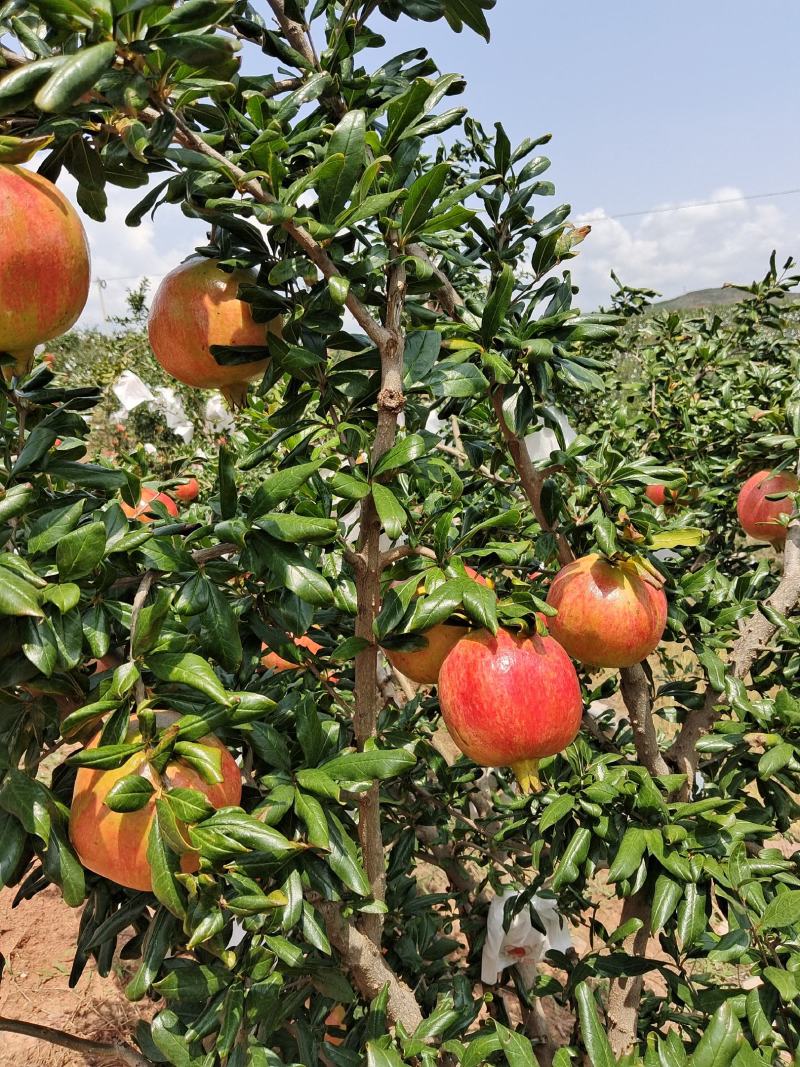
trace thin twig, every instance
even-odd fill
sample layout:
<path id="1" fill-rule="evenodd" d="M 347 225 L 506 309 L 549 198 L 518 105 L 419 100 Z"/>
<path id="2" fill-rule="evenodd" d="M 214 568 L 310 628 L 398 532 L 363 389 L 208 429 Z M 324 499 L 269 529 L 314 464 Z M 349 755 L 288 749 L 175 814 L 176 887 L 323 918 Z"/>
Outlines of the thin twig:
<path id="1" fill-rule="evenodd" d="M 135 658 L 133 649 L 136 630 L 140 614 L 152 586 L 158 576 L 158 571 L 148 569 L 142 577 L 133 601 L 130 624 L 130 650 L 131 662 Z M 140 674 L 135 684 L 134 692 L 137 705 L 142 703 L 146 698 L 146 688 Z"/>
<path id="2" fill-rule="evenodd" d="M 436 561 L 437 558 L 436 553 L 432 550 L 423 546 L 413 546 L 405 545 L 392 548 L 382 553 L 380 557 L 380 569 L 384 570 L 399 560 L 410 557 L 421 557 Z"/>

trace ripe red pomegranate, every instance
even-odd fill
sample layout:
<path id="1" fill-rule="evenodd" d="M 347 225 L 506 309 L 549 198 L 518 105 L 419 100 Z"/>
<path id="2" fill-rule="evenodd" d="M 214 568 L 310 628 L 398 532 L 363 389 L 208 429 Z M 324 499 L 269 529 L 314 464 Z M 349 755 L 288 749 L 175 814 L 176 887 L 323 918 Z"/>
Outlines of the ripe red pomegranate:
<path id="1" fill-rule="evenodd" d="M 602 667 L 622 667 L 634 665 L 647 657 L 658 645 L 666 625 L 667 601 L 663 590 L 645 581 L 629 565 L 612 563 L 594 553 L 574 561 L 563 568 L 552 582 L 546 601 L 559 613 L 546 621 L 550 632 L 571 657 L 589 666 Z"/>
<path id="2" fill-rule="evenodd" d="M 267 652 L 261 659 L 261 664 L 266 668 L 279 672 L 303 669 L 303 665 L 289 661 L 270 650 L 266 644 L 262 644 L 262 650 Z M 298 647 L 307 649 L 316 655 L 323 647 L 307 635 L 293 637 L 293 643 Z"/>
<path id="3" fill-rule="evenodd" d="M 663 484 L 656 483 L 645 486 L 645 494 L 652 503 L 656 506 L 661 506 L 668 502 L 668 505 L 672 505 L 677 501 L 679 494 L 677 490 L 669 489 Z"/>
<path id="4" fill-rule="evenodd" d="M 229 273 L 219 268 L 217 260 L 194 257 L 180 265 L 163 279 L 153 299 L 148 324 L 149 340 L 157 360 L 168 374 L 188 385 L 205 389 L 218 388 L 233 406 L 241 405 L 246 395 L 247 383 L 264 372 L 268 361 L 264 360 L 235 365 L 220 365 L 209 352 L 212 345 L 239 346 L 264 346 L 267 331 L 280 332 L 281 321 L 279 317 L 267 324 L 254 322 L 250 305 L 237 298 L 239 284 L 252 283 L 253 278 L 248 272 L 239 270 Z"/>
<path id="5" fill-rule="evenodd" d="M 436 684 L 440 669 L 445 658 L 455 645 L 469 632 L 469 626 L 450 623 L 440 623 L 422 633 L 427 641 L 427 646 L 417 650 L 406 651 L 385 649 L 384 653 L 393 667 L 412 681 L 421 684 Z M 480 584 L 487 585 L 487 580 L 470 567 L 465 567 L 468 576 Z"/>
<path id="6" fill-rule="evenodd" d="M 199 484 L 196 478 L 191 479 L 174 489 L 175 496 L 184 503 L 190 503 L 197 499 L 200 489 Z"/>
<path id="7" fill-rule="evenodd" d="M 767 470 L 762 470 L 750 477 L 742 486 L 737 499 L 737 512 L 740 523 L 747 534 L 758 541 L 770 542 L 775 546 L 785 543 L 788 529 L 775 521 L 781 516 L 791 514 L 794 509 L 793 500 L 789 497 L 779 500 L 768 500 L 766 495 L 784 492 L 795 493 L 800 487 L 797 477 L 791 472 L 775 474 Z"/>
<path id="8" fill-rule="evenodd" d="M 194 789 L 204 794 L 215 808 L 238 806 L 241 800 L 241 773 L 229 751 L 214 735 L 207 735 L 198 743 L 221 750 L 221 784 L 209 784 L 191 767 L 178 758 L 169 763 L 161 776 L 149 763 L 146 749 L 132 756 L 120 768 L 103 770 L 80 767 L 77 773 L 70 814 L 69 832 L 74 847 L 83 865 L 96 873 L 130 889 L 152 891 L 152 880 L 147 855 L 149 832 L 155 816 L 155 802 L 161 790 L 172 788 Z M 109 791 L 121 778 L 134 774 L 142 776 L 154 786 L 154 792 L 145 806 L 137 811 L 122 813 L 114 812 L 104 804 Z M 197 853 L 187 852 L 181 858 L 182 871 L 190 873 L 198 869 Z M 180 717 L 171 712 L 157 712 L 158 727 L 168 726 Z M 133 716 L 126 740 L 134 741 L 140 738 L 137 719 Z M 86 747 L 93 748 L 99 746 L 99 732 Z"/>
<path id="9" fill-rule="evenodd" d="M 34 346 L 62 334 L 76 322 L 86 303 L 90 282 L 90 258 L 85 231 L 76 211 L 56 186 L 36 173 L 15 165 L 0 165 L 0 342 L 0 351 L 8 352 L 16 358 L 14 373 L 23 374 L 31 368 Z"/>
<path id="10" fill-rule="evenodd" d="M 176 517 L 179 513 L 175 501 L 165 493 L 158 493 L 150 487 L 142 486 L 139 504 L 134 508 L 123 501 L 119 502 L 124 513 L 128 518 L 135 519 L 143 523 L 152 523 L 153 517 L 149 512 L 151 502 L 156 502 L 163 504 L 169 514 Z"/>
<path id="11" fill-rule="evenodd" d="M 561 646 L 549 636 L 515 635 L 501 628 L 496 636 L 483 629 L 466 635 L 445 658 L 439 676 L 439 700 L 445 724 L 454 741 L 463 753 L 482 766 L 511 766 L 523 790 L 528 791 L 538 784 L 537 765 L 539 759 L 558 753 L 570 744 L 579 730 L 582 714 L 581 690 L 575 668 Z"/>

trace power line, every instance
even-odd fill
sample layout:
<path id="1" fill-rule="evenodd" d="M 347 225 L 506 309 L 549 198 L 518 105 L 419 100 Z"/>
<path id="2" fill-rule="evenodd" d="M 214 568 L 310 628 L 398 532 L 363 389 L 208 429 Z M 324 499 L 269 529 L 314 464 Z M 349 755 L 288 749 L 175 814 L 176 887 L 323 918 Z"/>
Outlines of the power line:
<path id="1" fill-rule="evenodd" d="M 665 214 L 709 206 L 715 206 L 755 200 L 793 195 L 800 193 L 800 187 L 792 189 L 765 193 L 744 195 L 716 200 L 701 201 L 687 204 L 633 211 L 603 216 L 590 220 L 592 224 L 597 222 L 610 221 L 624 218 L 637 217 L 654 214 Z"/>
<path id="2" fill-rule="evenodd" d="M 735 197 L 695 202 L 687 204 L 653 208 L 619 213 L 611 215 L 604 215 L 587 221 L 592 225 L 604 222 L 628 218 L 671 213 L 695 209 L 710 206 L 716 206 L 800 194 L 800 187 L 791 189 L 764 193 L 743 195 Z M 104 286 L 109 283 L 131 281 L 136 281 L 144 278 L 153 279 L 164 278 L 165 274 L 140 274 L 133 276 L 119 276 L 102 279 L 95 279 L 96 283 Z"/>

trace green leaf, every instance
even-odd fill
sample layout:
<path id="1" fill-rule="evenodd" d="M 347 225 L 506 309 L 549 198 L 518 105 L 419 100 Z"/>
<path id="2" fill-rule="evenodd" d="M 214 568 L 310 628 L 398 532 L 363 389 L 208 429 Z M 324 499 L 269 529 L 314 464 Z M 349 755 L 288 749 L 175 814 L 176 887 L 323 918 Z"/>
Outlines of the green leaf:
<path id="1" fill-rule="evenodd" d="M 27 833 L 36 835 L 46 844 L 50 838 L 52 801 L 48 791 L 42 784 L 13 768 L 8 771 L 0 789 L 0 808 L 12 815 L 19 821 Z"/>
<path id="2" fill-rule="evenodd" d="M 592 1067 L 616 1067 L 616 1060 L 604 1028 L 600 1023 L 594 994 L 592 990 L 585 982 L 581 982 L 575 989 L 581 1035 Z"/>
<path id="3" fill-rule="evenodd" d="M 145 664 L 159 680 L 185 685 L 202 692 L 213 701 L 226 707 L 231 706 L 231 700 L 208 662 L 198 655 L 191 653 L 158 653 L 149 655 Z"/>
<path id="4" fill-rule="evenodd" d="M 104 557 L 106 548 L 106 531 L 103 522 L 92 522 L 63 536 L 58 543 L 56 554 L 56 561 L 60 577 L 67 580 L 83 577 L 91 573 Z"/>
<path id="5" fill-rule="evenodd" d="M 418 330 L 407 333 L 405 341 L 404 352 L 404 378 L 407 384 L 425 383 L 439 355 L 442 338 L 440 332 L 433 330 Z"/>
<path id="6" fill-rule="evenodd" d="M 19 873 L 19 865 L 25 851 L 26 833 L 22 823 L 8 811 L 0 811 L 0 887 L 8 886 Z"/>
<path id="7" fill-rule="evenodd" d="M 677 547 L 694 547 L 700 545 L 707 537 L 707 532 L 699 528 L 683 528 L 683 529 L 664 531 L 650 535 L 648 542 L 648 547 L 654 549 L 671 549 Z"/>
<path id="8" fill-rule="evenodd" d="M 156 816 L 153 820 L 150 828 L 147 851 L 147 861 L 151 871 L 153 892 L 159 902 L 179 919 L 185 916 L 186 909 L 182 890 L 176 876 L 180 871 L 180 856 L 168 846 L 163 824 L 163 816 L 158 801 L 156 807 Z"/>
<path id="9" fill-rule="evenodd" d="M 742 1039 L 741 1028 L 738 1020 L 734 1014 L 730 1002 L 726 1001 L 717 1009 L 692 1055 L 692 1067 L 728 1067 L 735 1055 Z"/>
<path id="10" fill-rule="evenodd" d="M 131 640 L 131 652 L 133 657 L 140 657 L 145 654 L 157 644 L 161 628 L 169 613 L 174 596 L 174 589 L 161 588 L 158 592 L 154 601 L 144 606 L 140 611 Z"/>
<path id="11" fill-rule="evenodd" d="M 207 784 L 220 784 L 225 780 L 222 771 L 222 752 L 220 748 L 189 741 L 177 741 L 174 746 L 174 754 L 194 769 Z"/>
<path id="12" fill-rule="evenodd" d="M 306 516 L 283 512 L 275 512 L 260 516 L 254 524 L 279 541 L 295 544 L 302 542 L 315 543 L 327 543 L 334 539 L 339 526 L 336 520 L 312 516 Z"/>
<path id="13" fill-rule="evenodd" d="M 433 166 L 414 181 L 410 188 L 401 213 L 400 232 L 402 239 L 406 241 L 423 226 L 431 214 L 434 203 L 438 200 L 442 193 L 450 171 L 450 164 L 440 163 Z"/>
<path id="14" fill-rule="evenodd" d="M 412 462 L 427 453 L 427 446 L 423 437 L 418 434 L 411 434 L 400 440 L 384 454 L 375 466 L 372 475 L 376 478 L 390 471 L 394 471 L 405 467 Z"/>
<path id="15" fill-rule="evenodd" d="M 113 812 L 131 812 L 139 810 L 147 805 L 154 793 L 154 788 L 151 782 L 140 774 L 131 774 L 119 779 L 106 794 L 105 803 Z"/>
<path id="16" fill-rule="evenodd" d="M 58 661 L 58 646 L 55 633 L 51 623 L 47 618 L 26 620 L 22 649 L 24 654 L 37 669 L 48 678 L 52 676 Z"/>
<path id="17" fill-rule="evenodd" d="M 400 537 L 407 519 L 406 513 L 394 494 L 389 488 L 379 483 L 372 483 L 372 493 L 378 515 L 385 533 L 392 541 Z"/>
<path id="18" fill-rule="evenodd" d="M 350 838 L 341 822 L 334 813 L 329 810 L 326 814 L 328 823 L 330 854 L 327 858 L 328 865 L 347 887 L 361 897 L 369 897 L 371 892 L 370 885 L 365 873 L 354 841 Z"/>
<path id="19" fill-rule="evenodd" d="M 53 603 L 62 614 L 77 606 L 80 600 L 81 592 L 80 587 L 72 583 L 65 583 L 58 585 L 48 585 L 41 593 L 41 601 L 45 603 Z"/>
<path id="20" fill-rule="evenodd" d="M 42 112 L 59 113 L 67 110 L 85 93 L 94 87 L 99 78 L 110 66 L 116 53 L 116 44 L 112 41 L 106 41 L 80 50 L 60 64 L 37 93 L 35 99 L 35 104 Z"/>
<path id="21" fill-rule="evenodd" d="M 782 929 L 800 923 L 800 890 L 789 890 L 778 893 L 767 905 L 761 918 L 761 926 L 765 929 Z"/>
<path id="22" fill-rule="evenodd" d="M 538 1062 L 534 1054 L 531 1042 L 528 1038 L 521 1034 L 511 1030 L 498 1022 L 494 1023 L 509 1067 L 538 1067 Z"/>
<path id="23" fill-rule="evenodd" d="M 323 459 L 286 468 L 268 476 L 262 480 L 253 496 L 249 512 L 250 517 L 253 518 L 270 511 L 279 503 L 294 496 L 308 480 L 323 464 Z"/>
<path id="24" fill-rule="evenodd" d="M 314 606 L 327 606 L 333 602 L 333 592 L 327 580 L 317 569 L 306 555 L 298 547 L 287 544 L 281 544 L 273 540 L 269 552 L 269 566 L 276 579 L 303 601 Z"/>
<path id="25" fill-rule="evenodd" d="M 66 534 L 74 530 L 80 520 L 83 512 L 85 501 L 81 499 L 75 503 L 49 511 L 37 519 L 31 526 L 28 539 L 28 550 L 32 555 L 42 554 L 58 544 Z"/>
<path id="26" fill-rule="evenodd" d="M 0 580 L 0 615 L 42 617 L 43 613 L 39 605 L 40 592 L 22 578 L 5 568 L 2 573 L 2 580 Z"/>
<path id="27" fill-rule="evenodd" d="M 65 903 L 71 907 L 78 907 L 83 903 L 86 893 L 84 870 L 67 838 L 58 825 L 53 824 L 43 862 L 43 871 L 47 878 L 60 886 Z"/>
<path id="28" fill-rule="evenodd" d="M 163 794 L 163 798 L 177 820 L 186 824 L 200 821 L 210 816 L 213 812 L 213 806 L 206 796 L 197 789 L 187 788 L 172 788 Z"/>
<path id="29" fill-rule="evenodd" d="M 563 794 L 546 807 L 542 816 L 539 822 L 539 832 L 542 833 L 549 828 L 559 822 L 571 812 L 575 803 L 575 798 L 570 794 Z"/>
<path id="30" fill-rule="evenodd" d="M 445 360 L 435 365 L 429 377 L 428 384 L 434 396 L 466 399 L 483 395 L 488 391 L 489 383 L 480 368 L 470 363 L 461 363 Z"/>
<path id="31" fill-rule="evenodd" d="M 758 762 L 758 773 L 760 778 L 769 779 L 789 764 L 795 754 L 794 746 L 787 742 L 782 742 L 763 753 Z"/>
<path id="32" fill-rule="evenodd" d="M 367 1067 L 404 1067 L 404 1060 L 392 1049 L 371 1041 L 366 1045 L 367 1059 Z"/>
<path id="33" fill-rule="evenodd" d="M 479 626 L 485 628 L 492 634 L 496 634 L 498 629 L 497 608 L 497 597 L 492 589 L 477 582 L 471 581 L 464 585 L 462 601 L 464 610 L 471 620 Z"/>
<path id="34" fill-rule="evenodd" d="M 331 173 L 317 183 L 320 207 L 320 217 L 323 222 L 331 222 L 343 211 L 349 199 L 364 164 L 365 156 L 366 118 L 364 110 L 351 110 L 346 113 L 333 132 L 327 151 L 328 156 L 341 155 L 341 164 Z"/>
<path id="35" fill-rule="evenodd" d="M 609 519 L 603 516 L 595 523 L 594 530 L 594 534 L 596 542 L 601 552 L 607 556 L 612 556 L 618 551 L 618 547 L 616 532 L 614 525 Z"/>
<path id="36" fill-rule="evenodd" d="M 327 482 L 330 492 L 335 496 L 350 500 L 360 500 L 369 495 L 370 485 L 364 478 L 347 474 L 342 472 L 336 472 Z"/>
<path id="37" fill-rule="evenodd" d="M 608 873 L 608 882 L 620 881 L 632 877 L 638 869 L 642 860 L 647 844 L 647 837 L 645 831 L 638 827 L 629 827 L 624 834 L 614 859 L 610 866 Z"/>
<path id="38" fill-rule="evenodd" d="M 509 264 L 505 264 L 500 274 L 496 279 L 486 304 L 481 322 L 481 335 L 485 346 L 491 347 L 494 339 L 507 316 L 511 303 L 515 281 L 515 277 L 513 269 Z"/>
<path id="39" fill-rule="evenodd" d="M 208 583 L 206 610 L 202 617 L 202 626 L 207 638 L 206 646 L 215 658 L 226 670 L 235 671 L 242 662 L 243 650 L 239 629 L 239 620 L 229 599 L 213 583 Z"/>
<path id="40" fill-rule="evenodd" d="M 404 749 L 371 750 L 340 755 L 322 765 L 321 769 L 334 780 L 351 782 L 392 778 L 404 773 L 416 764 L 416 756 Z"/>
<path id="41" fill-rule="evenodd" d="M 294 804 L 296 813 L 306 826 L 309 842 L 319 848 L 329 849 L 329 838 L 328 827 L 324 810 L 317 798 L 296 788 L 294 798 Z"/>
<path id="42" fill-rule="evenodd" d="M 777 967 L 764 967 L 763 976 L 777 991 L 782 1001 L 787 1004 L 795 1001 L 800 995 L 800 988 L 793 973 Z"/>
<path id="43" fill-rule="evenodd" d="M 683 889 L 682 885 L 662 873 L 656 880 L 653 898 L 651 917 L 651 932 L 655 934 L 662 929 L 677 907 L 683 896 Z"/>

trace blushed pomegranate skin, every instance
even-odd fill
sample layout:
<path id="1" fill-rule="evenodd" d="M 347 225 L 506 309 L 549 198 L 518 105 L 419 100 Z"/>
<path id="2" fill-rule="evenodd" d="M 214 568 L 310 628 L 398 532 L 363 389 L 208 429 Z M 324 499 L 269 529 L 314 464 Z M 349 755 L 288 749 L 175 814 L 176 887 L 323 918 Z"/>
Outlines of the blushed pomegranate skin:
<path id="1" fill-rule="evenodd" d="M 174 489 L 174 493 L 177 498 L 185 503 L 190 503 L 197 499 L 200 491 L 199 483 L 196 478 L 192 478 Z"/>
<path id="2" fill-rule="evenodd" d="M 179 513 L 175 501 L 168 495 L 164 493 L 158 493 L 150 487 L 142 486 L 139 505 L 135 508 L 120 500 L 120 506 L 126 516 L 146 524 L 152 522 L 153 518 L 149 511 L 150 504 L 154 501 L 163 504 L 168 513 L 172 516 L 177 517 Z"/>
<path id="3" fill-rule="evenodd" d="M 762 470 L 750 477 L 742 486 L 737 499 L 737 512 L 740 523 L 747 534 L 757 541 L 770 542 L 775 546 L 785 543 L 788 528 L 775 522 L 780 516 L 792 514 L 794 504 L 790 498 L 774 501 L 766 499 L 768 494 L 783 492 L 795 493 L 800 485 L 796 476 L 789 472 L 774 474 L 770 471 Z"/>
<path id="4" fill-rule="evenodd" d="M 210 351 L 212 345 L 241 346 L 265 346 L 267 328 L 276 333 L 280 328 L 279 318 L 268 324 L 254 322 L 250 305 L 237 298 L 239 284 L 253 282 L 251 274 L 238 270 L 228 274 L 219 268 L 217 260 L 195 257 L 177 267 L 163 279 L 153 299 L 148 324 L 149 340 L 157 360 L 168 374 L 189 386 L 220 389 L 232 403 L 242 403 L 248 381 L 264 373 L 268 360 L 225 366 L 217 363 Z"/>
<path id="5" fill-rule="evenodd" d="M 663 590 L 655 588 L 625 566 L 613 565 L 594 553 L 581 558 L 564 567 L 553 580 L 547 598 L 547 603 L 558 610 L 558 615 L 547 620 L 550 633 L 573 659 L 593 667 L 627 667 L 644 660 L 657 646 L 664 632 L 667 616 L 667 601 Z"/>
<path id="6" fill-rule="evenodd" d="M 645 494 L 650 501 L 656 506 L 663 506 L 667 500 L 670 505 L 674 504 L 678 497 L 678 492 L 675 490 L 668 490 L 665 485 L 656 483 L 646 486 L 645 490 Z"/>
<path id="7" fill-rule="evenodd" d="M 444 659 L 439 676 L 439 700 L 445 724 L 454 741 L 464 754 L 482 766 L 515 766 L 558 753 L 570 744 L 579 730 L 582 714 L 581 690 L 575 668 L 561 646 L 551 636 L 515 635 L 501 629 L 495 637 L 486 630 L 474 631 L 463 638 Z"/>
<path id="8" fill-rule="evenodd" d="M 116 813 L 105 805 L 105 797 L 116 782 L 128 775 L 139 773 L 155 783 L 155 776 L 143 753 L 137 753 L 118 769 L 98 770 L 82 767 L 77 772 L 71 808 L 69 829 L 71 841 L 83 865 L 93 872 L 130 889 L 152 891 L 151 871 L 147 859 L 149 831 L 155 817 L 157 790 L 143 808 L 133 812 Z M 229 751 L 214 735 L 207 735 L 198 743 L 220 749 L 223 782 L 217 785 L 209 784 L 187 764 L 177 759 L 168 765 L 162 776 L 163 788 L 190 788 L 202 792 L 214 807 L 238 806 L 241 800 L 241 773 Z M 181 859 L 182 870 L 188 874 L 197 870 L 198 862 L 196 853 L 185 853 Z M 176 713 L 158 712 L 157 719 L 159 727 L 166 726 L 180 718 Z M 134 716 L 128 732 L 127 741 L 138 740 L 138 725 Z M 100 737 L 99 732 L 86 747 L 97 748 Z"/>
<path id="9" fill-rule="evenodd" d="M 76 322 L 86 304 L 90 283 L 90 258 L 86 235 L 78 214 L 60 190 L 49 181 L 34 172 L 15 165 L 0 165 L 0 337 L 0 351 L 9 352 L 17 358 L 17 374 L 30 370 L 34 346 L 63 334 Z"/>
<path id="10" fill-rule="evenodd" d="M 439 623 L 422 634 L 428 642 L 426 647 L 417 650 L 405 651 L 385 649 L 384 653 L 392 666 L 407 678 L 416 683 L 431 685 L 436 684 L 442 664 L 445 658 L 460 640 L 471 631 L 469 627 L 446 623 Z M 486 579 L 471 567 L 466 566 L 465 570 L 468 576 L 478 583 L 484 585 L 488 584 Z"/>

